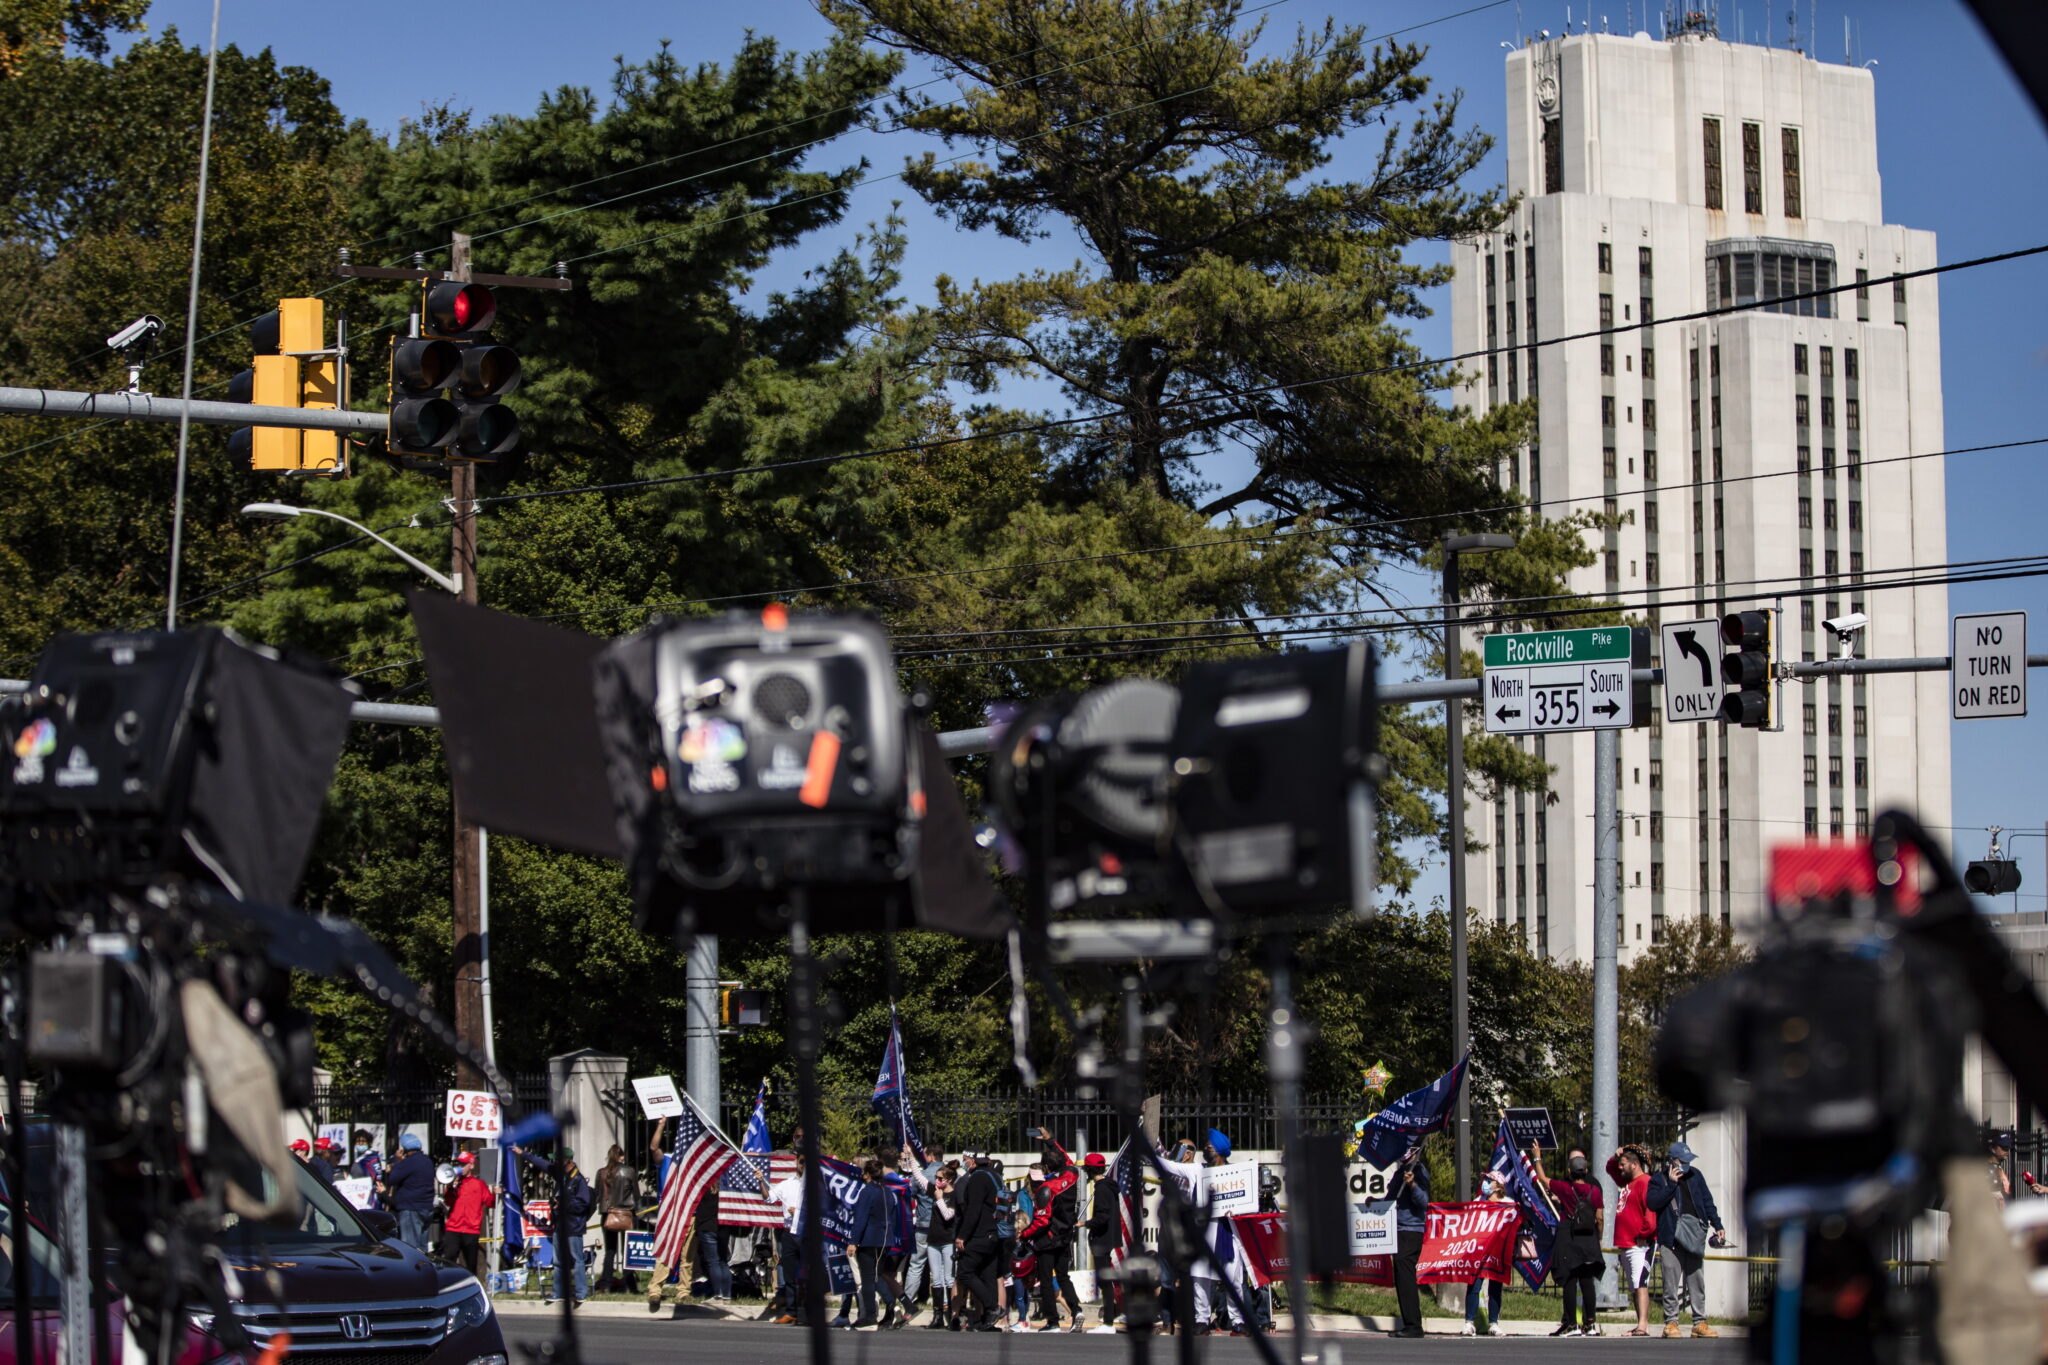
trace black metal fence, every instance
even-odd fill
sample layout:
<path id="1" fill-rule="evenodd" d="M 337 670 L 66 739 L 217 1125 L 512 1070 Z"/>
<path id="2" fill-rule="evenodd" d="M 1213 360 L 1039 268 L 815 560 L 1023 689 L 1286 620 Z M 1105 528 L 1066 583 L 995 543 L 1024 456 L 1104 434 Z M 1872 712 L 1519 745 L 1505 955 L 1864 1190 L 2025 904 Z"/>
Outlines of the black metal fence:
<path id="1" fill-rule="evenodd" d="M 403 1087 L 369 1084 L 316 1084 L 310 1115 L 314 1124 L 342 1124 L 351 1127 L 386 1127 L 388 1143 L 395 1140 L 399 1125 L 425 1123 L 437 1134 L 441 1131 L 447 1086 L 440 1083 Z M 545 1109 L 549 1103 L 549 1083 L 546 1073 L 521 1073 L 509 1077 L 517 1112 Z"/>

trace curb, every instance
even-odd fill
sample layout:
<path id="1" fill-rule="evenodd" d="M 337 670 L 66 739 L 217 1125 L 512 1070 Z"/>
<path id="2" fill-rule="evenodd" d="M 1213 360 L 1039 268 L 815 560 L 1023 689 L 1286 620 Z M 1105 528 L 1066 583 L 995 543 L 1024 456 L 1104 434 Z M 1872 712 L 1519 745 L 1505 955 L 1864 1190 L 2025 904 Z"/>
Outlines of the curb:
<path id="1" fill-rule="evenodd" d="M 701 1303 L 664 1304 L 662 1313 L 647 1314 L 644 1302 L 589 1302 L 575 1312 L 578 1318 L 620 1318 L 645 1321 L 755 1322 L 760 1308 L 750 1305 L 721 1306 Z M 1310 1327 L 1315 1333 L 1350 1335 L 1382 1334 L 1395 1328 L 1395 1319 L 1337 1314 L 1311 1314 Z M 560 1306 L 529 1299 L 498 1298 L 492 1304 L 501 1317 L 559 1317 Z M 1505 1337 L 1546 1338 L 1555 1327 L 1548 1320 L 1505 1320 L 1490 1334 Z M 1423 1331 L 1429 1336 L 1461 1336 L 1462 1321 L 1454 1318 L 1426 1318 Z M 1722 1339 L 1740 1339 L 1749 1335 L 1746 1327 L 1730 1324 L 1715 1324 Z M 1603 1337 L 1626 1339 L 1626 1324 L 1604 1322 Z M 1658 1337 L 1662 1328 L 1653 1322 L 1652 1335 Z"/>

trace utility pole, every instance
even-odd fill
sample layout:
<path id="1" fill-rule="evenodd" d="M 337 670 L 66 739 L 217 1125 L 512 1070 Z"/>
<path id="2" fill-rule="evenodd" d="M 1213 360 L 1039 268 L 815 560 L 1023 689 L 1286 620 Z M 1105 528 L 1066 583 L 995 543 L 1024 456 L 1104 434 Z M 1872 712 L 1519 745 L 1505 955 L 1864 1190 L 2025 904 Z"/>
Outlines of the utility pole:
<path id="1" fill-rule="evenodd" d="M 1453 1064 L 1464 1059 L 1469 1051 L 1468 907 L 1466 894 L 1463 729 L 1465 700 L 1461 695 L 1446 698 L 1449 909 L 1453 975 Z M 1498 532 L 1443 537 L 1443 644 L 1446 683 L 1458 682 L 1462 664 L 1458 622 L 1463 594 L 1458 562 L 1461 554 L 1513 548 L 1513 538 Z M 1472 1184 L 1468 1077 L 1457 1089 L 1453 1128 L 1457 1199 L 1470 1198 Z"/>
<path id="2" fill-rule="evenodd" d="M 1595 772 L 1595 902 L 1593 1004 L 1593 1097 L 1592 1150 L 1588 1154 L 1599 1181 L 1610 1217 L 1619 1210 L 1618 1191 L 1605 1172 L 1605 1160 L 1618 1146 L 1618 1011 L 1619 863 L 1620 823 L 1617 792 L 1618 732 L 1612 729 L 1595 730 L 1594 754 Z M 1620 1301 L 1615 1289 L 1614 1260 L 1609 1259 L 1601 1277 L 1598 1301 L 1601 1306 Z"/>
<path id="3" fill-rule="evenodd" d="M 718 936 L 699 932 L 692 938 L 686 965 L 686 1090 L 707 1118 L 722 1123 L 719 1035 L 720 1018 L 719 997 Z"/>
<path id="4" fill-rule="evenodd" d="M 491 1051 L 485 1028 L 483 994 L 482 889 L 482 845 L 480 828 L 466 814 L 458 789 L 453 789 L 453 857 L 452 918 L 456 1032 L 463 1040 L 487 1052 Z M 476 544 L 475 466 L 468 459 L 450 461 L 450 509 L 452 524 L 452 570 L 460 585 L 460 600 L 473 606 L 479 602 Z M 451 236 L 451 277 L 464 282 L 471 280 L 470 235 L 455 232 Z M 483 1078 L 468 1062 L 458 1060 L 458 1085 L 468 1089 L 483 1089 Z"/>

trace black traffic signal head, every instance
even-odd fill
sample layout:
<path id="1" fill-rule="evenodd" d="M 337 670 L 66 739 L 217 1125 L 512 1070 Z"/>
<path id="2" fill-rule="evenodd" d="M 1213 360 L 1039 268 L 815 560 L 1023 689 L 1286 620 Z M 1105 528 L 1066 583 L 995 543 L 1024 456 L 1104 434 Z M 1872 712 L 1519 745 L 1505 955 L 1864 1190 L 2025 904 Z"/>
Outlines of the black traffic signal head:
<path id="1" fill-rule="evenodd" d="M 1719 718 L 1746 728 L 1769 729 L 1772 725 L 1773 624 L 1770 612 L 1755 610 L 1729 613 L 1722 618 L 1721 637 L 1732 652 L 1724 654 L 1721 664 L 1722 681 L 1732 689 L 1723 696 Z"/>
<path id="2" fill-rule="evenodd" d="M 493 292 L 485 286 L 453 281 L 444 281 L 427 286 L 423 312 L 423 326 L 430 335 L 463 339 L 476 337 L 488 332 L 495 320 L 496 306 Z"/>
<path id="3" fill-rule="evenodd" d="M 459 426 L 453 445 L 453 453 L 463 458 L 485 462 L 497 461 L 515 454 L 519 449 L 521 438 L 520 424 L 515 414 L 493 400 L 459 404 Z"/>
<path id="4" fill-rule="evenodd" d="M 455 385 L 462 397 L 474 399 L 502 397 L 519 387 L 522 376 L 521 363 L 517 353 L 507 346 L 478 343 L 464 349 L 461 358 L 461 374 Z"/>
<path id="5" fill-rule="evenodd" d="M 1973 894 L 1991 896 L 2016 892 L 2021 884 L 2021 875 L 2017 863 L 2010 860 L 1995 859 L 1970 862 L 1963 877 L 1966 888 Z"/>
<path id="6" fill-rule="evenodd" d="M 462 414 L 444 393 L 461 369 L 462 349 L 449 341 L 427 338 L 406 338 L 393 342 L 390 371 L 391 395 L 387 441 L 392 450 L 420 453 L 438 453 L 456 438 Z"/>

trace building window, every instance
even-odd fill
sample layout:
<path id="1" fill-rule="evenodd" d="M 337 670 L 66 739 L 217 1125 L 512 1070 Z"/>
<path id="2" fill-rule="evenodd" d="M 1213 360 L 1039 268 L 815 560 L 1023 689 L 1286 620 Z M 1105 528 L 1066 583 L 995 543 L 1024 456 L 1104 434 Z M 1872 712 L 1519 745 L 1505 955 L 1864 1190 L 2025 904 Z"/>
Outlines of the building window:
<path id="1" fill-rule="evenodd" d="M 1648 294 L 1639 297 L 1640 320 L 1646 323 L 1652 320 L 1654 316 L 1653 299 Z"/>
<path id="2" fill-rule="evenodd" d="M 1803 733 L 1808 736 L 1814 736 L 1817 732 L 1817 708 L 1815 703 L 1805 703 L 1803 709 Z"/>
<path id="3" fill-rule="evenodd" d="M 1825 428 L 1832 430 L 1835 425 L 1835 399 L 1829 395 L 1823 395 L 1821 399 L 1821 425 Z"/>
<path id="4" fill-rule="evenodd" d="M 1761 128 L 1759 123 L 1743 122 L 1741 130 L 1745 211 L 1757 216 L 1764 212 L 1763 201 L 1761 161 Z"/>
<path id="5" fill-rule="evenodd" d="M 1855 271 L 1857 311 L 1858 320 L 1869 321 L 1869 292 L 1868 287 L 1869 273 L 1867 269 L 1859 268 Z"/>
<path id="6" fill-rule="evenodd" d="M 1651 865 L 1651 888 L 1654 893 L 1661 893 L 1664 889 L 1664 863 L 1654 861 Z"/>
<path id="7" fill-rule="evenodd" d="M 1497 389 L 1499 384 L 1498 363 L 1498 356 L 1488 355 L 1487 360 L 1487 366 L 1488 384 L 1490 389 Z"/>
<path id="8" fill-rule="evenodd" d="M 1663 773 L 1662 760 L 1658 758 L 1651 758 L 1648 763 L 1649 773 L 1649 789 L 1660 791 L 1663 787 Z M 1653 815 L 1653 835 L 1659 817 Z"/>
<path id="9" fill-rule="evenodd" d="M 1602 274 L 1612 274 L 1612 251 L 1611 244 L 1606 242 L 1599 242 L 1597 246 L 1598 272 Z"/>
<path id="10" fill-rule="evenodd" d="M 1794 370 L 1796 375 L 1805 375 L 1809 373 L 1809 361 L 1808 346 L 1804 344 L 1794 344 Z"/>
<path id="11" fill-rule="evenodd" d="M 1722 132 L 1720 119 L 1708 118 L 1703 120 L 1703 150 L 1705 206 L 1711 210 L 1723 210 Z"/>
<path id="12" fill-rule="evenodd" d="M 1814 628 L 1814 604 L 1811 598 L 1801 599 L 1800 607 L 1801 629 L 1810 633 Z"/>
<path id="13" fill-rule="evenodd" d="M 1691 428 L 1696 434 L 1700 429 L 1701 406 L 1699 398 L 1695 397 L 1690 400 L 1690 408 Z"/>
<path id="14" fill-rule="evenodd" d="M 1710 414 L 1712 426 L 1717 432 L 1721 425 L 1721 397 L 1716 393 L 1710 400 Z"/>
<path id="15" fill-rule="evenodd" d="M 1603 395 L 1601 401 L 1601 420 L 1604 427 L 1613 428 L 1616 424 L 1616 401 L 1613 395 Z M 1613 477 L 1611 468 L 1608 477 Z"/>
<path id="16" fill-rule="evenodd" d="M 1643 402 L 1643 426 L 1646 431 L 1655 431 L 1657 426 L 1656 417 L 1656 400 L 1646 398 Z M 1855 400 L 1850 400 L 1852 404 Z"/>
<path id="17" fill-rule="evenodd" d="M 1839 787 L 1842 781 L 1843 773 L 1843 761 L 1841 755 L 1830 755 L 1828 767 L 1829 781 L 1831 787 Z"/>
<path id="18" fill-rule="evenodd" d="M 1825 528 L 1829 530 L 1837 529 L 1838 519 L 1837 505 L 1831 498 L 1825 500 L 1823 505 Z"/>
<path id="19" fill-rule="evenodd" d="M 1655 353 L 1654 349 L 1646 347 L 1641 352 L 1641 370 L 1643 378 L 1647 380 L 1655 378 Z"/>
<path id="20" fill-rule="evenodd" d="M 1553 117 L 1543 120 L 1541 137 L 1544 177 L 1544 194 L 1552 194 L 1563 191 L 1561 126 L 1559 118 Z"/>
<path id="21" fill-rule="evenodd" d="M 1848 526 L 1853 531 L 1862 530 L 1862 504 L 1860 500 L 1851 500 L 1848 505 Z"/>
<path id="22" fill-rule="evenodd" d="M 1644 477 L 1647 482 L 1654 484 L 1658 478 L 1658 469 L 1657 452 L 1653 449 L 1644 451 Z"/>
<path id="23" fill-rule="evenodd" d="M 1865 706 L 1860 704 L 1853 707 L 1854 737 L 1863 738 L 1867 737 L 1867 712 Z"/>
<path id="24" fill-rule="evenodd" d="M 1806 806 L 1805 810 L 1804 825 L 1806 834 L 1813 837 L 1819 833 L 1818 810 L 1816 806 Z"/>
<path id="25" fill-rule="evenodd" d="M 1810 446 L 1801 445 L 1796 448 L 1797 473 L 1805 474 L 1810 472 Z"/>
<path id="26" fill-rule="evenodd" d="M 1834 357 L 1834 348 L 1830 346 L 1823 346 L 1819 348 L 1820 374 L 1824 380 L 1832 380 L 1835 374 Z"/>
<path id="27" fill-rule="evenodd" d="M 1893 294 L 1895 321 L 1898 325 L 1905 325 L 1906 319 L 1906 282 L 1902 277 L 1893 280 Z"/>
<path id="28" fill-rule="evenodd" d="M 1859 377 L 1858 352 L 1855 348 L 1845 348 L 1843 352 L 1844 373 L 1847 379 L 1854 380 Z"/>
<path id="29" fill-rule="evenodd" d="M 1795 421 L 1797 426 L 1804 427 L 1810 426 L 1810 401 L 1808 395 L 1802 393 L 1795 395 Z"/>
<path id="30" fill-rule="evenodd" d="M 1661 842 L 1664 838 L 1664 818 L 1661 813 L 1653 812 L 1650 817 L 1650 836 L 1653 842 Z M 1657 773 L 1657 780 L 1661 784 L 1661 759 L 1651 759 L 1653 773 Z"/>
<path id="31" fill-rule="evenodd" d="M 1605 478 L 1611 480 L 1616 478 L 1617 462 L 1615 449 L 1611 447 L 1606 447 L 1603 453 L 1603 466 Z M 1612 399 L 1607 400 L 1610 404 Z"/>
<path id="32" fill-rule="evenodd" d="M 1647 280 L 1653 273 L 1653 255 L 1652 248 L 1645 246 L 1640 246 L 1638 259 L 1640 276 Z"/>
<path id="33" fill-rule="evenodd" d="M 1825 476 L 1832 477 L 1835 469 L 1835 449 L 1831 446 L 1823 446 L 1822 471 Z M 1832 437 L 1832 433 L 1824 433 L 1825 436 Z"/>
<path id="34" fill-rule="evenodd" d="M 1867 787 L 1867 761 L 1865 757 L 1860 756 L 1854 759 L 1854 785 L 1859 789 Z"/>
<path id="35" fill-rule="evenodd" d="M 1614 313 L 1613 297 L 1611 293 L 1601 293 L 1599 297 L 1599 324 L 1602 329 L 1607 329 L 1613 327 Z"/>
<path id="36" fill-rule="evenodd" d="M 1810 578 L 1813 574 L 1813 552 L 1809 549 L 1801 549 L 1800 554 L 1800 574 L 1802 578 Z"/>
<path id="37" fill-rule="evenodd" d="M 1504 270 L 1505 280 L 1510 283 L 1514 282 L 1517 278 L 1516 265 L 1516 255 L 1511 245 L 1504 253 Z M 1491 280 L 1491 258 L 1489 258 L 1489 283 Z"/>
<path id="38" fill-rule="evenodd" d="M 1604 552 L 1605 570 L 1605 578 L 1608 583 L 1612 584 L 1620 581 L 1618 552 L 1612 550 Z"/>
<path id="39" fill-rule="evenodd" d="M 1851 550 L 1850 555 L 1850 566 L 1852 577 L 1852 582 L 1861 582 L 1864 569 L 1864 553 L 1859 550 Z"/>
<path id="40" fill-rule="evenodd" d="M 1837 736 L 1841 735 L 1841 706 L 1837 703 L 1829 703 L 1827 717 L 1829 734 Z M 1838 772 L 1835 777 L 1839 780 Z"/>
<path id="41" fill-rule="evenodd" d="M 1612 376 L 1614 372 L 1614 347 L 1610 344 L 1603 343 L 1600 347 L 1600 373 L 1605 376 Z"/>
<path id="42" fill-rule="evenodd" d="M 1724 239 L 1708 243 L 1705 265 L 1709 305 L 1729 308 L 1757 305 L 1764 311 L 1823 317 L 1834 317 L 1833 299 L 1828 296 L 1804 297 L 1834 285 L 1833 248 L 1827 244 L 1776 238 Z"/>
<path id="43" fill-rule="evenodd" d="M 1655 499 L 1646 499 L 1644 506 L 1644 523 L 1646 531 L 1653 534 L 1659 530 L 1659 519 L 1658 504 Z"/>
<path id="44" fill-rule="evenodd" d="M 1825 574 L 1831 578 L 1839 576 L 1839 559 L 1837 550 L 1828 549 L 1824 553 Z"/>
<path id="45" fill-rule="evenodd" d="M 1799 136 L 1798 129 L 1782 127 L 1781 134 L 1785 214 L 1789 218 L 1802 218 L 1802 193 Z"/>
<path id="46" fill-rule="evenodd" d="M 1709 378 L 1718 378 L 1721 372 L 1720 357 L 1720 351 L 1717 343 L 1709 348 Z"/>
<path id="47" fill-rule="evenodd" d="M 1857 397 L 1849 397 L 1844 400 L 1844 426 L 1847 431 L 1855 432 L 1860 430 L 1860 403 Z"/>
<path id="48" fill-rule="evenodd" d="M 1506 305 L 1506 319 L 1508 339 L 1511 345 L 1515 340 L 1517 331 L 1517 304 L 1511 300 Z"/>
<path id="49" fill-rule="evenodd" d="M 1538 394 L 1538 356 L 1535 348 L 1530 348 L 1527 353 L 1525 365 L 1529 395 L 1533 398 Z M 1531 321 L 1531 335 L 1534 330 L 1534 312 L 1532 307 L 1529 314 Z"/>
<path id="50" fill-rule="evenodd" d="M 1699 351 L 1696 346 L 1689 349 L 1689 379 L 1696 384 L 1700 378 Z"/>
<path id="51" fill-rule="evenodd" d="M 1490 341 L 1496 337 L 1498 331 L 1497 310 L 1496 305 L 1488 304 L 1486 308 L 1487 333 Z"/>
<path id="52" fill-rule="evenodd" d="M 1646 552 L 1644 561 L 1646 581 L 1651 584 L 1660 583 L 1659 556 L 1657 552 Z"/>
<path id="53" fill-rule="evenodd" d="M 1805 757 L 1804 762 L 1805 784 L 1810 787 L 1817 785 L 1818 778 L 1817 773 L 1817 756 L 1809 754 Z"/>
<path id="54" fill-rule="evenodd" d="M 1812 529 L 1812 498 L 1803 496 L 1798 499 L 1798 524 L 1801 529 Z"/>

